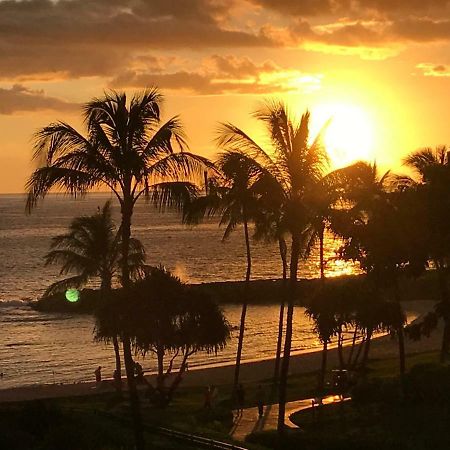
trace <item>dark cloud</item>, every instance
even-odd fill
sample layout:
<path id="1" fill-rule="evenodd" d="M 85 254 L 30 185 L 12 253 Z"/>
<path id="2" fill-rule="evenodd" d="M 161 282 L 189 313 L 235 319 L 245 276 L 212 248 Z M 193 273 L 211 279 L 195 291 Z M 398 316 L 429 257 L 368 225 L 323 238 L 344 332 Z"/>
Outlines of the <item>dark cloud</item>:
<path id="1" fill-rule="evenodd" d="M 324 46 L 385 48 L 401 43 L 450 41 L 450 0 L 21 0 L 2 0 L 0 4 L 0 79 L 15 82 L 24 82 L 28 80 L 98 76 L 110 78 L 126 70 L 134 72 L 164 73 L 164 63 L 160 68 L 158 58 L 163 54 L 190 52 L 198 59 L 197 50 L 230 51 L 237 48 L 254 48 L 277 46 L 290 46 L 319 43 Z M 219 61 L 223 73 L 243 70 L 246 65 L 251 69 L 251 64 L 241 60 L 242 68 L 228 67 L 229 61 Z M 172 69 L 173 73 L 190 72 L 184 67 Z M 147 58 L 148 63 L 142 63 L 142 58 Z"/>
<path id="2" fill-rule="evenodd" d="M 56 2 L 48 0 L 35 0 L 21 1 L 7 0 L 0 2 L 0 75 L 5 78 L 39 75 L 55 72 L 71 77 L 95 75 L 103 75 L 130 63 L 136 53 L 159 50 L 270 46 L 275 44 L 262 32 L 234 29 L 225 24 L 234 1 L 217 0 L 60 0 Z"/>
<path id="3" fill-rule="evenodd" d="M 27 112 L 51 110 L 66 111 L 71 111 L 78 107 L 78 105 L 53 97 L 48 96 L 41 90 L 32 90 L 17 84 L 10 89 L 0 88 L 0 114 L 7 115 L 19 112 Z"/>
<path id="4" fill-rule="evenodd" d="M 257 65 L 247 57 L 238 58 L 230 55 L 226 56 L 214 55 L 206 59 L 199 69 L 195 71 L 182 70 L 171 72 L 134 71 L 128 70 L 123 72 L 112 80 L 111 86 L 115 88 L 140 88 L 151 85 L 157 85 L 163 89 L 176 90 L 183 90 L 199 94 L 221 94 L 225 93 L 258 94 L 265 94 L 315 88 L 320 84 L 320 76 L 306 76 L 295 70 L 282 68 L 271 61 L 267 61 Z"/>
<path id="5" fill-rule="evenodd" d="M 425 18 L 407 18 L 393 23 L 390 29 L 394 37 L 411 41 L 421 42 L 442 41 L 450 40 L 450 20 L 446 19 L 444 20 Z"/>

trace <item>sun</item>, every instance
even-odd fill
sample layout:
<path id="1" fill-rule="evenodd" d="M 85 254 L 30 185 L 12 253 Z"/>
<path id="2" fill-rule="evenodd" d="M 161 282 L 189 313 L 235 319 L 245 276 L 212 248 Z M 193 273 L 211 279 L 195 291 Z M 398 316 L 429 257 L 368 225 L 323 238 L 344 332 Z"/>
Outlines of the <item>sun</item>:
<path id="1" fill-rule="evenodd" d="M 311 114 L 312 123 L 311 130 L 313 138 L 326 123 L 328 124 L 323 131 L 323 142 L 329 155 L 331 164 L 333 168 L 337 168 L 345 166 L 359 160 L 373 161 L 374 157 L 374 137 L 373 121 L 368 113 L 365 109 L 355 105 L 349 104 L 339 103 L 337 104 L 327 104 L 319 105 L 312 109 Z"/>

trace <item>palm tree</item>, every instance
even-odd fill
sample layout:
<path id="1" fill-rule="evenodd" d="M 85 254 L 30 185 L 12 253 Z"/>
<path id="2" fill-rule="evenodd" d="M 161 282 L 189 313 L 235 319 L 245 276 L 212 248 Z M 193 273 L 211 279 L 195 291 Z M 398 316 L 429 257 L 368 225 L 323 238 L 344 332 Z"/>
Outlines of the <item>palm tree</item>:
<path id="1" fill-rule="evenodd" d="M 96 279 L 100 279 L 100 292 L 102 298 L 107 298 L 111 291 L 113 279 L 120 264 L 121 247 L 120 236 L 115 229 L 111 214 L 110 200 L 97 213 L 91 216 L 84 216 L 76 218 L 70 224 L 68 233 L 57 236 L 52 239 L 51 250 L 45 257 L 46 265 L 53 264 L 61 264 L 60 275 L 66 275 L 75 271 L 76 275 L 57 281 L 47 288 L 44 296 L 48 296 L 65 290 L 69 288 L 79 288 Z M 132 275 L 138 274 L 143 266 L 145 259 L 145 250 L 138 239 L 130 239 L 129 265 Z M 114 346 L 117 373 L 121 374 L 121 361 L 117 333 L 111 337 Z"/>
<path id="2" fill-rule="evenodd" d="M 450 351 L 450 296 L 448 288 L 448 277 L 450 246 L 450 230 L 448 225 L 450 220 L 450 151 L 445 145 L 435 149 L 427 148 L 416 151 L 405 158 L 404 163 L 413 171 L 417 181 L 411 179 L 403 179 L 409 187 L 416 190 L 416 200 L 422 204 L 426 212 L 427 222 L 427 244 L 429 255 L 437 271 L 441 301 L 438 309 L 444 321 L 444 330 L 440 356 L 441 362 L 448 358 Z"/>
<path id="3" fill-rule="evenodd" d="M 170 206 L 181 207 L 195 192 L 195 186 L 191 183 L 193 174 L 201 176 L 207 160 L 186 151 L 186 141 L 179 118 L 175 116 L 163 124 L 159 115 L 163 97 L 155 87 L 134 95 L 129 103 L 126 94 L 113 91 L 84 105 L 84 123 L 87 131 L 84 135 L 65 122 L 52 123 L 36 133 L 34 159 L 38 161 L 39 166 L 33 173 L 27 183 L 28 194 L 27 207 L 29 211 L 53 188 L 58 188 L 74 196 L 79 196 L 96 189 L 107 188 L 113 192 L 121 207 L 121 231 L 122 253 L 121 282 L 126 291 L 130 284 L 130 270 L 128 265 L 133 207 L 141 197 L 145 197 L 161 208 Z M 144 445 L 139 403 L 134 376 L 134 367 L 129 336 L 123 336 L 123 349 L 137 449 L 142 450 Z M 177 144 L 181 151 L 174 152 L 173 143 Z"/>
<path id="4" fill-rule="evenodd" d="M 309 127 L 310 113 L 306 112 L 298 123 L 291 118 L 286 106 L 281 102 L 268 103 L 253 115 L 266 126 L 271 145 L 270 151 L 266 151 L 241 129 L 229 123 L 223 125 L 220 141 L 220 145 L 229 149 L 238 149 L 246 154 L 248 158 L 259 165 L 261 176 L 261 195 L 271 197 L 281 212 L 281 227 L 291 238 L 289 277 L 289 287 L 284 352 L 280 375 L 278 431 L 281 437 L 284 432 L 284 423 L 287 382 L 291 347 L 294 304 L 296 293 L 298 267 L 301 254 L 306 246 L 305 234 L 311 219 L 305 200 L 305 192 L 322 179 L 328 160 L 327 154 L 317 137 L 311 144 L 309 138 Z"/>
<path id="5" fill-rule="evenodd" d="M 381 299 L 383 288 L 389 288 L 394 291 L 394 308 L 401 312 L 401 299 L 398 281 L 401 274 L 407 272 L 403 270 L 416 264 L 418 252 L 411 249 L 418 246 L 408 231 L 411 223 L 406 219 L 405 208 L 401 201 L 403 193 L 395 191 L 390 172 L 381 175 L 376 165 L 363 162 L 359 162 L 353 166 L 351 185 L 347 190 L 348 197 L 353 203 L 352 207 L 345 212 L 348 221 L 346 230 L 343 234 L 338 231 L 347 241 L 343 249 L 344 256 L 358 261 L 374 285 L 374 294 Z M 406 365 L 404 337 L 404 321 L 399 319 L 391 330 L 396 332 L 398 338 L 399 352 L 400 379 L 403 387 Z M 373 319 L 371 310 L 367 310 L 366 340 L 363 358 L 363 367 L 367 362 L 372 334 L 375 330 L 371 325 Z"/>
<path id="6" fill-rule="evenodd" d="M 251 269 L 252 263 L 249 230 L 249 223 L 255 215 L 256 199 L 253 187 L 260 168 L 238 150 L 221 152 L 215 165 L 222 177 L 219 184 L 211 180 L 206 195 L 193 200 L 186 211 L 183 222 L 190 224 L 198 223 L 205 216 L 220 215 L 220 226 L 225 225 L 223 240 L 227 239 L 240 223 L 243 226 L 247 263 L 238 341 L 234 379 L 233 384 L 235 393 L 238 385 L 248 302 L 248 289 L 251 276 Z"/>

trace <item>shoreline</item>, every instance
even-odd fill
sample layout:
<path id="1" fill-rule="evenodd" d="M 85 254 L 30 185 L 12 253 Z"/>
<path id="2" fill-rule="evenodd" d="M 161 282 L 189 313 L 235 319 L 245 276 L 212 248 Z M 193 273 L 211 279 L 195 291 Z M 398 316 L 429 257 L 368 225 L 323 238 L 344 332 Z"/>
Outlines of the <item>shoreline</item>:
<path id="1" fill-rule="evenodd" d="M 98 394 L 114 391 L 110 380 L 106 380 L 101 386 L 96 388 L 96 382 L 85 382 L 62 384 L 54 384 L 34 385 L 0 389 L 0 403 L 47 399 Z M 202 366 L 192 367 L 184 376 L 181 387 L 206 386 L 212 384 L 220 386 L 230 384 L 233 378 L 234 370 L 234 364 L 230 364 L 213 367 L 206 367 Z M 258 360 L 246 361 L 241 364 L 241 382 L 246 383 L 261 381 L 269 379 L 273 377 L 274 358 Z M 319 369 L 321 360 L 321 350 L 314 350 L 291 355 L 289 372 L 291 376 L 312 373 Z M 372 341 L 370 359 L 375 360 L 390 359 L 398 357 L 397 340 L 392 338 L 388 334 L 376 338 Z M 406 340 L 406 354 L 410 356 L 416 354 L 439 350 L 442 336 L 442 325 L 429 337 L 416 341 Z M 333 348 L 328 351 L 328 370 L 338 366 L 337 348 Z M 156 374 L 146 375 L 146 379 L 151 383 L 155 381 Z"/>

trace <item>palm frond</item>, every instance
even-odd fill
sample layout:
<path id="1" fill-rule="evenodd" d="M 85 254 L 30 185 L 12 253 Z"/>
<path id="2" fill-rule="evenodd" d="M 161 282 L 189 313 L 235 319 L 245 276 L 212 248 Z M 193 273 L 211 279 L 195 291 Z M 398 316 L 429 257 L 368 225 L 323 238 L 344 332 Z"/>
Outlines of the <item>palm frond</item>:
<path id="1" fill-rule="evenodd" d="M 93 177 L 89 174 L 79 170 L 61 167 L 45 166 L 35 170 L 27 182 L 26 189 L 28 192 L 26 207 L 28 213 L 35 207 L 39 199 L 43 199 L 52 188 L 58 188 L 62 189 L 74 197 L 85 195 L 92 188 L 101 184 L 101 180 Z"/>
<path id="2" fill-rule="evenodd" d="M 75 149 L 85 151 L 91 147 L 91 143 L 74 128 L 65 122 L 57 122 L 49 125 L 38 131 L 34 136 L 34 148 L 33 159 L 38 160 L 39 164 L 51 165 L 53 160 L 58 157 L 70 153 Z"/>
<path id="3" fill-rule="evenodd" d="M 160 159 L 149 167 L 146 172 L 147 177 L 156 181 L 169 180 L 178 181 L 183 178 L 198 180 L 203 178 L 204 171 L 207 169 L 215 170 L 215 166 L 207 158 L 188 152 L 178 152 L 176 153 L 172 153 L 165 157 Z"/>
<path id="4" fill-rule="evenodd" d="M 184 151 L 188 146 L 186 140 L 186 136 L 178 116 L 174 116 L 162 125 L 157 130 L 148 141 L 145 146 L 142 154 L 151 161 L 156 159 L 161 156 L 167 155 L 173 153 L 172 140 L 173 140 L 177 143 L 180 150 Z"/>
<path id="5" fill-rule="evenodd" d="M 197 188 L 193 183 L 182 181 L 173 181 L 171 182 L 167 182 L 157 183 L 150 186 L 148 197 L 154 205 L 157 208 L 162 211 L 169 208 L 174 208 L 178 210 L 182 210 L 187 205 L 197 196 Z"/>
<path id="6" fill-rule="evenodd" d="M 88 282 L 90 277 L 84 273 L 79 275 L 78 275 L 64 279 L 65 280 L 60 280 L 50 285 L 46 290 L 42 296 L 47 297 L 58 293 L 63 292 L 71 288 L 80 288 Z"/>

